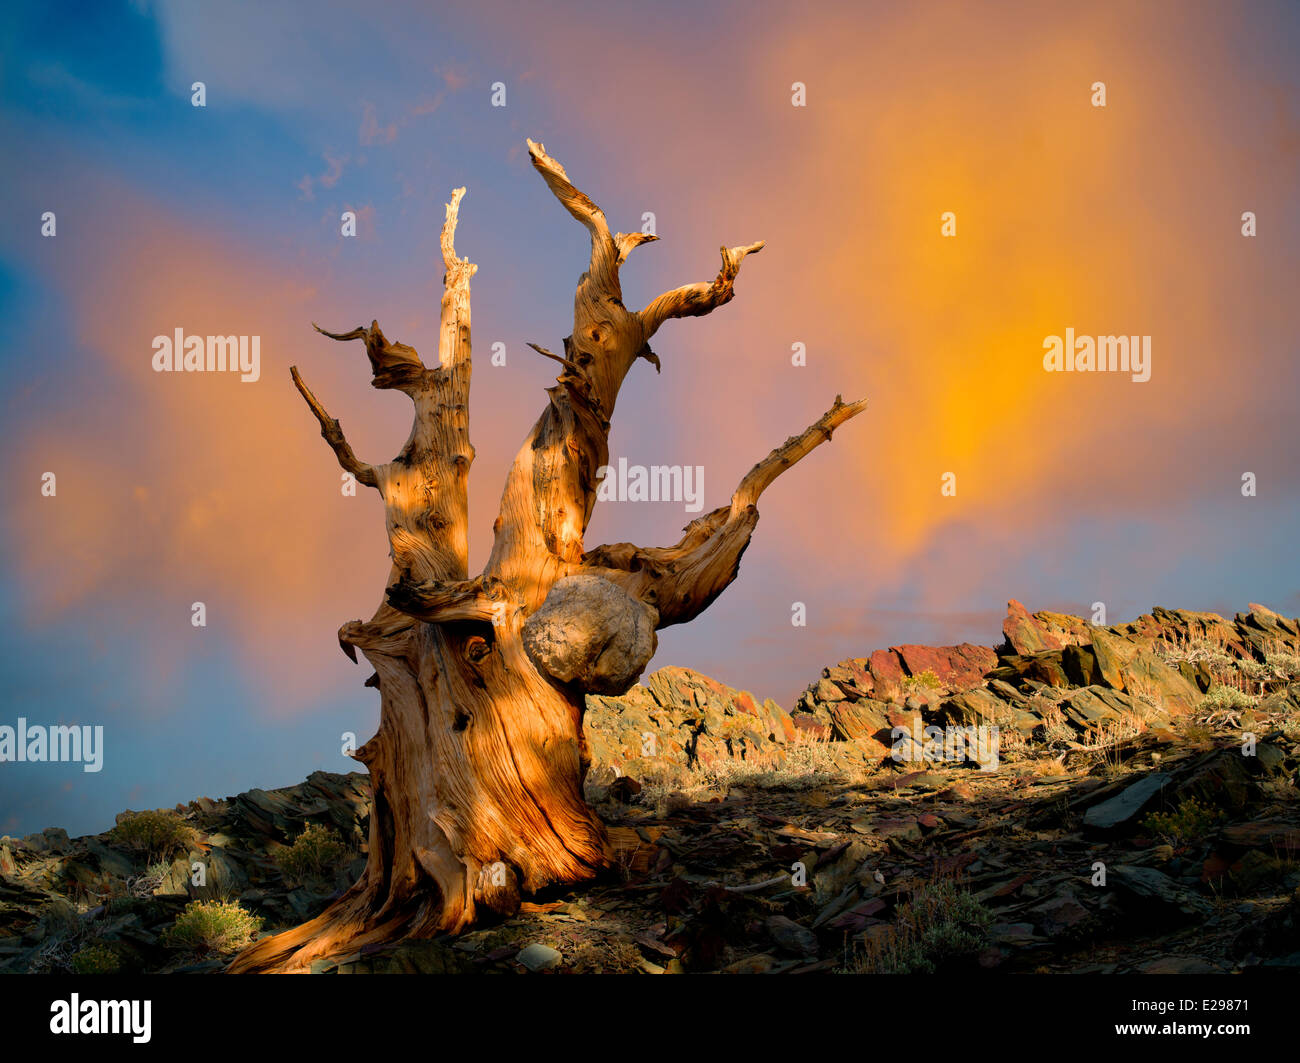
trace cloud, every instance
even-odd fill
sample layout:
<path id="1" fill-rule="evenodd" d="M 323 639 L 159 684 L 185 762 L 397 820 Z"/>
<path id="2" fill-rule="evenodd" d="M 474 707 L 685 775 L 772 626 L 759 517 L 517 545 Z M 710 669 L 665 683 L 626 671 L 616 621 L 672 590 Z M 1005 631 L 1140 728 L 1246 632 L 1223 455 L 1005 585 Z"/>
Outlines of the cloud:
<path id="1" fill-rule="evenodd" d="M 454 67 L 446 67 L 441 70 L 441 75 L 447 88 L 452 91 L 459 91 L 468 85 L 469 79 L 467 75 Z"/>
<path id="2" fill-rule="evenodd" d="M 368 102 L 363 105 L 363 112 L 361 124 L 358 135 L 361 145 L 386 144 L 391 143 L 396 140 L 398 129 L 397 123 L 391 122 L 385 125 L 380 125 L 374 105 Z"/>
<path id="3" fill-rule="evenodd" d="M 1288 280 L 1297 274 L 1296 245 L 1271 234 L 1249 242 L 1236 232 L 1244 202 L 1280 234 L 1296 217 L 1283 160 L 1295 160 L 1294 122 L 1263 75 L 1234 63 L 1231 83 L 1203 78 L 1205 56 L 1230 60 L 1216 16 L 1199 8 L 1173 23 L 1161 13 L 990 12 L 958 6 L 795 12 L 770 4 L 755 19 L 646 22 L 610 8 L 575 23 L 521 8 L 503 33 L 501 6 L 459 13 L 458 30 L 513 83 L 542 70 L 504 116 L 541 138 L 621 230 L 655 211 L 662 242 L 637 250 L 624 268 L 625 301 L 638 307 L 667 287 L 714 276 L 718 245 L 767 238 L 765 253 L 746 262 L 734 302 L 707 318 L 668 323 L 654 341 L 664 374 L 635 367 L 618 405 L 613 448 L 649 461 L 707 466 L 708 506 L 720 504 L 756 459 L 815 419 L 836 395 L 869 397 L 869 410 L 770 489 L 739 583 L 675 647 L 690 655 L 710 632 L 716 660 L 739 659 L 745 639 L 787 639 L 790 600 L 817 601 L 824 625 L 794 659 L 762 650 L 764 674 L 804 673 L 815 664 L 901 640 L 881 618 L 935 642 L 953 641 L 1014 596 L 1033 606 L 1092 601 L 1099 581 L 1142 598 L 1156 585 L 1228 595 L 1219 564 L 1247 526 L 1236 485 L 1243 468 L 1260 473 L 1260 513 L 1300 488 L 1291 427 L 1297 380 Z M 32 600 L 65 613 L 94 598 L 163 629 L 201 595 L 258 681 L 297 684 L 299 701 L 333 681 L 333 630 L 374 603 L 385 573 L 375 500 L 344 500 L 313 424 L 283 380 L 288 362 L 317 340 L 304 328 L 318 304 L 356 323 L 371 314 L 309 251 L 286 261 L 128 193 L 117 228 L 86 244 L 68 298 L 105 391 L 57 420 L 23 420 L 24 448 L 64 469 L 57 511 L 22 502 L 17 518 Z M 305 109 L 333 136 L 349 135 L 359 110 L 361 143 L 401 145 L 370 157 L 408 197 L 379 207 L 418 212 L 432 166 L 399 131 L 425 115 L 434 144 L 456 150 L 476 207 L 464 219 L 493 249 L 476 281 L 476 341 L 505 338 L 513 354 L 538 325 L 563 329 L 583 258 L 582 235 L 537 183 L 521 149 L 522 129 L 478 122 L 472 101 L 452 95 L 482 77 L 479 65 L 435 66 L 409 42 L 429 29 L 416 13 L 382 14 L 371 28 L 396 65 L 367 82 L 348 8 L 329 7 L 339 33 L 241 11 L 205 36 L 191 12 L 166 4 L 169 64 L 185 84 L 214 67 L 252 107 L 293 116 Z M 492 476 L 537 411 L 520 375 L 475 374 L 475 550 L 488 533 L 500 479 Z M 149 336 L 176 327 L 263 335 L 264 381 L 254 386 L 148 373 Z M 1155 359 L 1151 383 L 1042 372 L 1042 338 L 1071 327 L 1085 334 L 1151 334 Z M 390 418 L 358 396 L 356 352 L 332 351 L 304 373 L 334 415 L 379 439 Z M 600 506 L 587 541 L 675 542 L 681 512 Z M 416 283 L 363 261 L 355 268 L 407 316 L 388 333 L 405 337 L 437 318 L 429 268 Z M 305 199 L 336 185 L 350 161 L 325 155 L 326 171 L 298 182 Z M 161 632 L 158 658 L 186 659 L 185 629 Z M 1090 108 L 1088 86 L 1107 79 L 1111 106 Z M 555 315 L 519 321 L 544 290 Z M 791 81 L 809 83 L 809 107 L 790 106 Z M 436 218 L 416 244 L 436 261 Z M 635 23 L 637 49 L 604 47 Z M 944 210 L 957 213 L 957 238 L 939 235 Z M 1295 582 L 1294 564 L 1279 554 L 1277 580 Z M 807 345 L 808 366 L 790 365 L 792 343 Z M 946 471 L 957 473 L 957 496 L 939 493 Z M 604 91 L 604 86 L 654 85 L 654 92 Z M 90 199 L 116 203 L 119 189 L 103 187 Z M 475 136 L 443 144 L 462 122 Z M 732 594 L 751 608 L 726 613 Z"/>
<path id="4" fill-rule="evenodd" d="M 197 655 L 228 645 L 275 711 L 297 711 L 330 690 L 337 677 L 321 656 L 341 621 L 374 610 L 388 568 L 382 551 L 382 511 L 373 495 L 346 497 L 312 418 L 288 382 L 288 366 L 318 339 L 309 329 L 319 294 L 295 267 L 106 182 L 93 195 L 115 209 L 94 214 L 77 237 L 81 253 L 70 296 L 77 338 L 90 357 L 77 380 L 94 398 L 45 399 L 39 417 L 20 410 L 13 426 L 22 476 L 30 476 L 29 461 L 58 475 L 58 496 L 22 500 L 9 512 L 10 546 L 24 564 L 19 582 L 33 626 L 108 611 L 135 632 L 133 642 L 157 688 Z M 262 379 L 244 384 L 233 374 L 157 373 L 151 369 L 152 337 L 180 328 L 190 335 L 259 335 Z M 308 383 L 332 406 L 358 390 L 366 370 L 358 351 L 342 350 L 303 369 Z M 354 566 L 352 543 L 367 535 L 379 546 Z M 205 602 L 209 626 L 190 628 L 191 604 Z M 353 433 L 365 440 L 368 419 L 351 414 Z"/>
<path id="5" fill-rule="evenodd" d="M 1237 232 L 1243 201 L 1295 219 L 1275 165 L 1267 185 L 1250 170 L 1251 149 L 1271 153 L 1277 122 L 1268 75 L 1242 70 L 1229 90 L 1203 85 L 1203 57 L 1227 46 L 1219 13 L 1198 8 L 1173 29 L 1160 12 L 1015 15 L 944 4 L 919 13 L 819 9 L 752 20 L 726 43 L 730 76 L 719 86 L 720 41 L 702 29 L 650 95 L 590 91 L 640 76 L 637 57 L 596 47 L 609 25 L 518 27 L 555 72 L 548 87 L 573 114 L 545 143 L 620 229 L 654 208 L 663 241 L 635 253 L 625 269 L 626 301 L 640 305 L 658 288 L 707 277 L 711 245 L 767 238 L 764 255 L 744 264 L 734 302 L 705 320 L 668 324 L 653 344 L 664 363 L 660 425 L 620 408 L 623 432 L 632 424 L 674 439 L 685 461 L 709 461 L 710 482 L 719 489 L 790 432 L 813 419 L 836 393 L 869 399 L 868 410 L 769 492 L 757 536 L 779 539 L 784 557 L 804 557 L 805 584 L 853 571 L 853 592 L 874 601 L 905 588 L 916 607 L 1000 606 L 1029 548 L 1054 551 L 1085 586 L 1100 561 L 1136 588 L 1153 579 L 1190 524 L 1204 525 L 1206 547 L 1223 552 L 1247 517 L 1237 487 L 1241 470 L 1268 466 L 1273 510 L 1300 485 L 1285 426 L 1299 380 L 1282 279 L 1298 272 L 1295 243 L 1247 241 Z M 1043 339 L 1071 328 L 1084 335 L 1151 335 L 1154 373 L 1145 385 L 1117 375 L 1044 373 Z M 639 54 L 661 55 L 678 26 L 647 27 Z M 1090 83 L 1107 80 L 1110 107 L 1090 106 Z M 789 84 L 808 82 L 809 107 L 791 107 Z M 956 212 L 958 236 L 941 237 L 941 212 Z M 790 366 L 791 343 L 807 345 L 808 367 Z M 1035 570 L 1022 595 L 1056 578 Z M 956 473 L 957 495 L 941 494 L 943 473 Z M 1134 548 L 1133 524 L 1153 530 Z M 1240 128 L 1260 108 L 1260 128 Z"/>
<path id="6" fill-rule="evenodd" d="M 341 159 L 333 157 L 330 153 L 326 152 L 321 155 L 328 167 L 325 172 L 314 177 L 305 174 L 296 186 L 302 194 L 300 198 L 305 201 L 310 201 L 314 199 L 314 187 L 318 184 L 325 189 L 332 189 L 339 181 L 346 165 L 350 160 L 350 156 L 345 156 Z"/>

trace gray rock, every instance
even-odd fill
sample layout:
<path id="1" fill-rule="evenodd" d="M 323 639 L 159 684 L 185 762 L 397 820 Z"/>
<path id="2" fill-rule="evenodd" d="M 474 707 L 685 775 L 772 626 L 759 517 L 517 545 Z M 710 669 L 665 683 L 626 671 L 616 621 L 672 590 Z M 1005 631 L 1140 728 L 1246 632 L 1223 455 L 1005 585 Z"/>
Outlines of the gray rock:
<path id="1" fill-rule="evenodd" d="M 994 945 L 1019 946 L 1043 943 L 1044 939 L 1036 935 L 1034 925 L 1027 922 L 1018 923 L 994 923 L 989 930 L 989 939 Z"/>
<path id="2" fill-rule="evenodd" d="M 1187 915 L 1208 915 L 1211 909 L 1206 901 L 1192 894 L 1168 876 L 1156 869 L 1132 865 L 1116 865 L 1111 870 L 1111 882 L 1127 892 L 1143 900 L 1159 902 L 1174 908 Z"/>
<path id="3" fill-rule="evenodd" d="M 529 970 L 534 972 L 548 970 L 558 965 L 563 960 L 560 952 L 550 947 L 540 943 L 534 943 L 527 946 L 519 952 L 515 958 L 521 964 Z"/>
<path id="4" fill-rule="evenodd" d="M 773 941 L 782 949 L 810 959 L 818 955 L 818 943 L 816 934 L 783 915 L 773 915 L 767 921 L 767 930 Z"/>
<path id="5" fill-rule="evenodd" d="M 122 879 L 127 879 L 136 873 L 135 864 L 121 853 L 106 846 L 96 838 L 91 838 L 86 841 L 88 851 L 97 858 L 99 869 L 106 873 Z"/>
<path id="6" fill-rule="evenodd" d="M 1169 781 L 1171 776 L 1163 773 L 1152 773 L 1127 788 L 1117 795 L 1088 809 L 1084 817 L 1084 826 L 1098 830 L 1110 830 L 1130 821 L 1154 798 Z"/>
<path id="7" fill-rule="evenodd" d="M 1062 700 L 1059 707 L 1065 716 L 1081 728 L 1086 730 L 1099 727 L 1118 718 L 1120 714 L 1106 696 L 1111 693 L 1103 687 L 1088 686 L 1074 692 L 1067 698 Z"/>
<path id="8" fill-rule="evenodd" d="M 52 827 L 44 830 L 42 835 L 49 850 L 56 853 L 63 854 L 70 852 L 72 847 L 70 837 L 65 829 Z"/>

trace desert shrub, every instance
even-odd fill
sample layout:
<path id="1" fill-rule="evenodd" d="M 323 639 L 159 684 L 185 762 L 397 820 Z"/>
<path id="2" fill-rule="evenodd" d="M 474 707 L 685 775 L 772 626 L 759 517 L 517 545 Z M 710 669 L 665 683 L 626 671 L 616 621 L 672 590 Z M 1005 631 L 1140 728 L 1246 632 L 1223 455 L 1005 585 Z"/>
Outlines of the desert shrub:
<path id="1" fill-rule="evenodd" d="M 1241 663 L 1239 670 L 1243 676 L 1252 681 L 1259 682 L 1272 678 L 1272 671 L 1265 663 L 1253 660 L 1248 660 Z"/>
<path id="2" fill-rule="evenodd" d="M 194 840 L 195 832 L 183 822 L 176 813 L 166 810 L 156 810 L 130 814 L 124 817 L 110 832 L 110 838 L 114 843 L 130 850 L 154 856 L 169 857 L 177 850 L 187 846 Z"/>
<path id="3" fill-rule="evenodd" d="M 172 926 L 161 937 L 163 945 L 204 955 L 229 953 L 247 945 L 262 927 L 263 919 L 243 909 L 237 901 L 195 901 L 188 904 Z"/>
<path id="4" fill-rule="evenodd" d="M 1271 675 L 1289 682 L 1300 678 L 1300 656 L 1287 652 L 1267 653 L 1265 660 L 1265 664 Z"/>
<path id="5" fill-rule="evenodd" d="M 1208 712 L 1227 710 L 1236 711 L 1255 707 L 1259 699 L 1233 686 L 1215 685 L 1207 692 L 1201 704 L 1201 711 Z"/>
<path id="6" fill-rule="evenodd" d="M 1153 647 L 1158 656 L 1173 665 L 1186 661 L 1195 664 L 1204 662 L 1214 678 L 1220 682 L 1229 681 L 1236 677 L 1240 662 L 1226 650 L 1222 644 L 1213 640 L 1200 638 L 1196 639 L 1175 636 L 1172 640 L 1167 638 L 1157 641 Z"/>
<path id="7" fill-rule="evenodd" d="M 334 870 L 348 855 L 349 849 L 335 830 L 318 824 L 309 824 L 293 843 L 275 854 L 275 861 L 289 880 L 301 882 L 320 877 L 332 877 Z"/>
<path id="8" fill-rule="evenodd" d="M 1204 836 L 1222 820 L 1224 814 L 1194 798 L 1188 798 L 1181 801 L 1176 809 L 1168 812 L 1152 812 L 1143 819 L 1144 826 L 1154 834 L 1177 846 Z"/>
<path id="9" fill-rule="evenodd" d="M 1153 647 L 1156 653 L 1167 661 L 1175 663 L 1182 661 L 1196 662 L 1205 661 L 1212 667 L 1231 663 L 1233 659 L 1225 650 L 1221 643 L 1210 639 L 1175 636 L 1171 639 L 1167 637 L 1157 641 Z"/>
<path id="10" fill-rule="evenodd" d="M 908 902 L 899 907 L 894 925 L 881 937 L 868 943 L 859 955 L 855 969 L 861 973 L 902 974 L 928 974 L 954 962 L 970 958 L 986 945 L 993 914 L 967 890 L 950 880 L 944 880 L 919 888 Z"/>
<path id="11" fill-rule="evenodd" d="M 927 669 L 915 674 L 904 677 L 900 684 L 901 691 L 906 694 L 921 690 L 937 690 L 943 686 L 939 678 L 932 670 Z"/>
<path id="12" fill-rule="evenodd" d="M 112 948 L 102 944 L 93 944 L 82 948 L 71 957 L 70 968 L 74 974 L 114 974 L 120 969 L 121 963 L 119 956 Z"/>

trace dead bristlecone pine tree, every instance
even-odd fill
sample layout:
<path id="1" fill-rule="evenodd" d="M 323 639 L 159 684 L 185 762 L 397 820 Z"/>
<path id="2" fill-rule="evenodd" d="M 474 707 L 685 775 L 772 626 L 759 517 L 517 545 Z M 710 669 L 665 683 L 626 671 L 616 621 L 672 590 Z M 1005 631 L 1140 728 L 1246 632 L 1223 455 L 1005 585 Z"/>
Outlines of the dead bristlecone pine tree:
<path id="1" fill-rule="evenodd" d="M 587 549 L 583 542 L 608 454 L 610 422 L 624 377 L 640 358 L 660 367 L 648 341 L 668 319 L 703 315 L 730 301 L 742 261 L 764 244 L 722 249 L 722 267 L 712 282 L 687 285 L 664 293 L 639 312 L 624 307 L 619 270 L 629 253 L 654 235 L 611 233 L 604 215 L 539 143 L 528 142 L 532 164 L 561 205 L 590 232 L 591 260 L 576 289 L 573 330 L 560 355 L 530 344 L 562 369 L 507 476 L 489 558 L 480 576 L 468 577 L 467 483 L 474 452 L 469 435 L 470 281 L 477 268 L 453 249 L 462 189 L 453 191 L 440 240 L 445 270 L 437 364 L 429 368 L 412 347 L 387 339 L 376 322 L 328 338 L 364 341 L 375 388 L 401 390 L 414 402 L 414 427 L 399 456 L 385 465 L 363 463 L 294 367 L 291 375 L 343 469 L 383 497 L 392 564 L 384 599 L 371 619 L 343 624 L 338 641 L 351 658 L 359 649 L 373 667 L 382 702 L 379 731 L 354 754 L 369 770 L 374 792 L 367 865 L 359 881 L 320 916 L 297 928 L 261 939 L 237 956 L 230 971 L 305 971 L 315 958 L 346 954 L 366 945 L 463 930 L 485 909 L 505 916 L 517 910 L 521 896 L 550 885 L 586 881 L 613 863 L 605 828 L 582 794 L 589 757 L 582 727 L 586 693 L 621 694 L 635 683 L 656 649 L 656 629 L 693 620 L 733 580 L 758 519 L 756 502 L 767 485 L 865 407 L 838 399 L 814 424 L 773 451 L 745 476 L 727 504 L 691 522 L 677 545 L 645 548 L 623 543 Z"/>

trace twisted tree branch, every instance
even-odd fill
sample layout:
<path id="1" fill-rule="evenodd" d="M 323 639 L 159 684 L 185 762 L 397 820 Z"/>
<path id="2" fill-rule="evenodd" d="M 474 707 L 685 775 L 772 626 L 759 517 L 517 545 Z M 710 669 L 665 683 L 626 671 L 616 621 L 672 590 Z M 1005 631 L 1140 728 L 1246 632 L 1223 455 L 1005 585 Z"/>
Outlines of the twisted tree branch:
<path id="1" fill-rule="evenodd" d="M 325 330 L 313 322 L 313 327 L 321 334 L 339 342 L 362 338 L 372 367 L 373 378 L 371 384 L 378 389 L 392 389 L 410 392 L 422 382 L 427 370 L 415 349 L 405 344 L 388 342 L 375 319 L 368 328 L 361 326 L 344 333 L 336 333 Z"/>
<path id="2" fill-rule="evenodd" d="M 703 611 L 735 579 L 740 561 L 758 521 L 757 499 L 775 479 L 818 446 L 830 440 L 834 429 L 866 408 L 865 399 L 845 404 L 838 395 L 832 407 L 800 435 L 791 437 L 751 469 L 738 486 L 730 503 L 688 524 L 682 540 L 667 548 L 642 548 L 626 542 L 599 547 L 584 554 L 582 572 L 601 575 L 659 611 L 659 628 L 689 621 Z"/>
<path id="3" fill-rule="evenodd" d="M 743 260 L 747 255 L 757 253 L 766 245 L 763 240 L 750 245 L 730 248 L 721 247 L 722 265 L 716 278 L 711 282 L 686 285 L 662 294 L 639 313 L 647 338 L 653 335 L 666 319 L 705 315 L 734 298 L 734 282 Z"/>
<path id="4" fill-rule="evenodd" d="M 370 487 L 377 487 L 378 483 L 374 467 L 359 460 L 344 436 L 339 421 L 330 417 L 322 405 L 303 381 L 296 366 L 292 366 L 291 371 L 293 382 L 320 423 L 322 436 L 333 450 L 342 468 L 353 475 L 361 483 Z"/>

